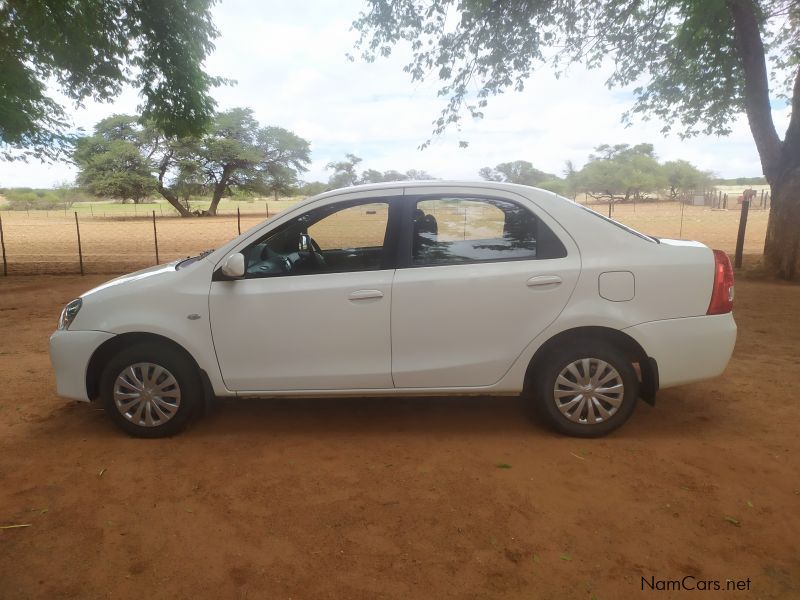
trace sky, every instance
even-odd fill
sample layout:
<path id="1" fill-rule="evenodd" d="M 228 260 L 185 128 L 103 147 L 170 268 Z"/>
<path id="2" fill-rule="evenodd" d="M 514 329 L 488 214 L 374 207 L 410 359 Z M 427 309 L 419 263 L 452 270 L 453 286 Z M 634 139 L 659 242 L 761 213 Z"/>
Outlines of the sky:
<path id="1" fill-rule="evenodd" d="M 409 56 L 407 48 L 398 47 L 392 57 L 370 63 L 347 60 L 357 35 L 350 26 L 364 5 L 361 0 L 287 2 L 280 0 L 223 0 L 214 7 L 214 20 L 220 32 L 214 53 L 207 60 L 207 72 L 236 80 L 237 84 L 213 90 L 219 109 L 251 107 L 261 124 L 282 126 L 311 141 L 313 163 L 301 179 L 328 181 L 327 164 L 351 152 L 364 159 L 360 167 L 381 170 L 421 169 L 441 179 L 479 179 L 479 168 L 513 160 L 527 160 L 540 170 L 562 175 L 566 159 L 580 167 L 597 144 L 652 143 L 660 160 L 685 159 L 722 177 L 761 176 L 760 162 L 744 115 L 738 118 L 729 137 L 701 136 L 682 141 L 676 134 L 664 136 L 660 121 L 636 121 L 632 127 L 623 127 L 620 115 L 633 104 L 629 89 L 606 89 L 604 69 L 589 71 L 577 66 L 558 81 L 545 67 L 533 74 L 522 93 L 510 92 L 491 99 L 482 120 L 465 117 L 461 132 L 455 130 L 436 138 L 425 151 L 417 148 L 432 135 L 433 123 L 443 106 L 436 79 L 414 83 L 402 69 Z M 67 163 L 47 163 L 0 162 L 0 187 L 49 187 L 75 180 L 75 167 Z M 127 89 L 111 104 L 88 103 L 82 108 L 69 107 L 75 126 L 89 131 L 98 120 L 115 113 L 135 113 L 140 100 L 135 90 Z M 781 136 L 788 123 L 789 109 L 777 102 L 774 117 Z M 459 139 L 469 141 L 468 148 L 459 148 Z"/>

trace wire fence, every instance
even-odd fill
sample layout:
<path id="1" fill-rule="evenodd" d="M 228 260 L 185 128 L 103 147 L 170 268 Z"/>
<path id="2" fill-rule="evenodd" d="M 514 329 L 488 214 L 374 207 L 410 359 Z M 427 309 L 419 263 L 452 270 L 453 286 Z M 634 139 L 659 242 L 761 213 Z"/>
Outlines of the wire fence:
<path id="1" fill-rule="evenodd" d="M 216 217 L 183 218 L 166 214 L 153 208 L 146 214 L 102 216 L 86 210 L 76 211 L 0 211 L 0 240 L 3 275 L 58 274 L 118 274 L 194 255 L 206 249 L 217 247 L 289 206 L 274 204 L 275 212 L 271 208 L 250 212 L 236 209 Z M 740 211 L 736 198 L 722 199 L 716 196 L 709 204 L 695 205 L 693 199 L 681 202 L 616 203 L 612 206 L 584 200 L 591 208 L 603 214 L 610 208 L 613 218 L 642 232 L 661 237 L 697 240 L 733 254 L 736 242 Z M 744 244 L 744 253 L 760 253 L 763 248 L 768 212 L 768 199 L 762 204 L 757 196 L 752 203 Z M 718 209 L 716 204 L 725 205 L 728 209 Z"/>

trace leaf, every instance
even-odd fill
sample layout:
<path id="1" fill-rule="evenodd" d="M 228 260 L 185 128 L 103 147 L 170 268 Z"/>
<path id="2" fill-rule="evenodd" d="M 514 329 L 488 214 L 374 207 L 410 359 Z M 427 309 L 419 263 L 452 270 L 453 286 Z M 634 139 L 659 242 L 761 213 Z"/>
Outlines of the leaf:
<path id="1" fill-rule="evenodd" d="M 754 506 L 751 500 L 747 500 L 746 503 L 749 508 L 753 508 Z"/>
<path id="2" fill-rule="evenodd" d="M 14 524 L 10 525 L 0 526 L 0 530 L 5 529 L 25 528 L 30 527 L 33 525 L 31 524 Z"/>
<path id="3" fill-rule="evenodd" d="M 534 553 L 532 556 L 532 561 L 535 563 L 539 563 L 540 561 L 540 559 L 538 555 Z"/>
<path id="4" fill-rule="evenodd" d="M 495 466 L 498 468 L 503 469 L 510 469 L 513 467 L 509 464 L 505 463 L 499 463 Z"/>
<path id="5" fill-rule="evenodd" d="M 585 460 L 585 458 L 574 453 L 570 452 L 571 455 L 576 458 L 581 460 Z"/>
<path id="6" fill-rule="evenodd" d="M 741 525 L 740 521 L 735 518 L 731 516 L 726 516 L 725 515 L 724 520 L 732 524 L 737 527 L 740 527 Z"/>
<path id="7" fill-rule="evenodd" d="M 570 555 L 566 554 L 562 554 L 559 558 L 564 561 L 571 561 L 572 559 Z"/>
<path id="8" fill-rule="evenodd" d="M 102 477 L 103 475 L 107 470 L 106 468 L 102 468 L 98 473 L 98 477 Z"/>

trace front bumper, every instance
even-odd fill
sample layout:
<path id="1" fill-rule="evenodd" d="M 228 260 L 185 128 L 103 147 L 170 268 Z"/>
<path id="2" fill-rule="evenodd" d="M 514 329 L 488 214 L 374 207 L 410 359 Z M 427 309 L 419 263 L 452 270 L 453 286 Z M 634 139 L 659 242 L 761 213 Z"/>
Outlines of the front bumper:
<path id="1" fill-rule="evenodd" d="M 731 313 L 715 315 L 653 321 L 627 328 L 623 330 L 637 341 L 649 356 L 657 362 L 659 376 L 659 388 L 665 388 L 710 379 L 721 375 L 730 360 L 736 340 L 737 328 Z"/>
<path id="2" fill-rule="evenodd" d="M 83 401 L 91 401 L 87 394 L 86 381 L 87 369 L 91 358 L 96 349 L 103 343 L 114 336 L 114 334 L 98 331 L 83 331 L 57 330 L 51 336 L 49 345 L 51 362 L 55 373 L 58 395 L 67 398 Z"/>

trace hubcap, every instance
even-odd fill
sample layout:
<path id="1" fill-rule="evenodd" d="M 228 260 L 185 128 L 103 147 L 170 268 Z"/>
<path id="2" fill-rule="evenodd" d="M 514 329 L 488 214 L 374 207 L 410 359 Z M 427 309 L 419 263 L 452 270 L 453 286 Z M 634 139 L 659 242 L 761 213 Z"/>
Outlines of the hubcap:
<path id="1" fill-rule="evenodd" d="M 619 410 L 624 397 L 624 384 L 618 371 L 611 364 L 596 358 L 583 358 L 568 364 L 559 374 L 554 385 L 554 400 L 558 409 L 566 418 L 575 423 L 592 425 L 607 421 Z"/>
<path id="2" fill-rule="evenodd" d="M 129 421 L 139 426 L 152 427 L 162 425 L 174 417 L 180 406 L 181 395 L 179 386 L 173 375 L 165 368 L 157 364 L 144 362 L 130 365 L 119 374 L 115 381 L 113 393 L 115 405 L 120 413 Z"/>

